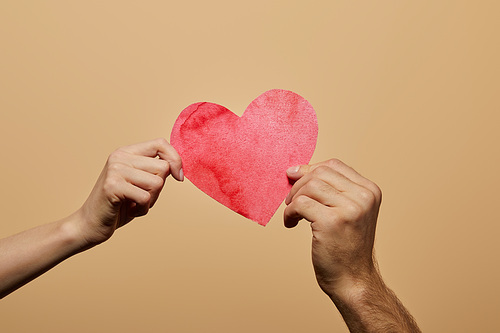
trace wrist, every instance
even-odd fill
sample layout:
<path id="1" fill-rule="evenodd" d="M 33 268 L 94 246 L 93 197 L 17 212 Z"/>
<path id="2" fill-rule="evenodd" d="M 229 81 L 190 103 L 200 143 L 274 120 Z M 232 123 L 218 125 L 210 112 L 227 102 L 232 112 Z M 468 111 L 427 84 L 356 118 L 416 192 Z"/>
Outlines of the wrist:
<path id="1" fill-rule="evenodd" d="M 321 285 L 322 290 L 326 293 L 335 304 L 339 303 L 346 304 L 362 302 L 369 295 L 384 289 L 385 285 L 378 271 L 375 267 L 373 267 L 366 272 L 361 272 L 355 275 L 341 277 L 329 283 Z"/>
<path id="2" fill-rule="evenodd" d="M 75 254 L 90 248 L 97 244 L 90 244 L 87 240 L 83 231 L 83 223 L 84 219 L 82 215 L 81 209 L 75 212 L 61 221 L 60 229 L 63 236 L 68 246 L 68 248 L 72 249 L 73 254 Z"/>

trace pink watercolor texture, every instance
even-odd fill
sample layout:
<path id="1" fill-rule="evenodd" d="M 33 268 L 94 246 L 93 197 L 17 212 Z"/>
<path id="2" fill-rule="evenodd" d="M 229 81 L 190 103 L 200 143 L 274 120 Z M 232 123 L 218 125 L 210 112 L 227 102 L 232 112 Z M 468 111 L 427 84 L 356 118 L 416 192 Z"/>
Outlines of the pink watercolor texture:
<path id="1" fill-rule="evenodd" d="M 194 185 L 220 203 L 245 217 L 265 226 L 272 217 L 290 190 L 292 186 L 285 173 L 288 167 L 309 163 L 315 149 L 318 132 L 318 124 L 316 114 L 310 103 L 298 94 L 287 90 L 274 89 L 265 92 L 252 101 L 240 117 L 223 106 L 207 102 L 201 102 L 189 105 L 181 112 L 172 129 L 170 141 L 182 158 L 184 174 Z"/>

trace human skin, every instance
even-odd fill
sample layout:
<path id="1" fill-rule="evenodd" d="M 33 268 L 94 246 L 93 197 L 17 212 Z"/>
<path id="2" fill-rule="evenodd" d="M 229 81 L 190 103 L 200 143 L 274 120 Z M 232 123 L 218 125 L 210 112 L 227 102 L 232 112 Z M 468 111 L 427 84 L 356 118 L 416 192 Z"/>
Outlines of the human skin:
<path id="1" fill-rule="evenodd" d="M 287 170 L 288 177 L 295 182 L 285 201 L 284 224 L 289 228 L 295 227 L 302 218 L 311 222 L 313 238 L 312 247 L 312 258 L 317 280 L 321 288 L 332 300 L 339 310 L 351 332 L 420 332 L 414 320 L 392 291 L 384 283 L 378 271 L 373 251 L 376 224 L 381 198 L 380 188 L 340 161 L 334 159 L 317 164 L 300 166 Z M 120 148 L 110 155 L 90 195 L 81 208 L 67 218 L 31 229 L 0 240 L 0 299 L 71 256 L 95 246 L 109 239 L 118 228 L 147 213 L 157 200 L 166 179 L 170 174 L 179 181 L 183 180 L 182 163 L 180 157 L 164 138 Z"/>
<path id="2" fill-rule="evenodd" d="M 61 220 L 34 228 L 0 240 L 0 298 L 2 298 L 45 272 L 64 260 L 80 252 L 93 247 L 109 239 L 117 229 L 127 224 L 135 218 L 146 214 L 153 206 L 158 198 L 167 177 L 171 175 L 179 181 L 183 181 L 182 163 L 180 157 L 172 146 L 163 138 L 120 148 L 110 155 L 90 195 L 81 208 L 71 215 Z"/>
<path id="3" fill-rule="evenodd" d="M 330 298 L 338 309 L 351 332 L 420 332 L 414 319 L 392 291 L 386 286 L 379 272 L 373 252 L 376 226 L 382 195 L 379 187 L 339 160 L 332 159 L 327 161 L 311 165 L 304 165 L 290 168 L 287 172 L 288 177 L 295 182 L 285 201 L 287 206 L 284 212 L 284 225 L 289 228 L 295 227 L 301 219 L 309 220 L 312 230 L 312 261 L 319 286 Z"/>

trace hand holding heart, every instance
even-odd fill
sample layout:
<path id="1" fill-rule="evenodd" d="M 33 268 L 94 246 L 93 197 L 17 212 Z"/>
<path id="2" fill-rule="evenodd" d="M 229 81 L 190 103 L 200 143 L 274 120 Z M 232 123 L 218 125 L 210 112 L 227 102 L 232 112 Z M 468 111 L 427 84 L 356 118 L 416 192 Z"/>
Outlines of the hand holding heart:
<path id="1" fill-rule="evenodd" d="M 376 225 L 381 198 L 381 192 L 377 185 L 362 176 L 356 171 L 339 160 L 333 159 L 312 165 L 304 165 L 299 168 L 288 170 L 288 176 L 295 182 L 285 201 L 287 206 L 284 212 L 284 225 L 292 229 L 303 218 L 310 222 L 313 235 L 312 252 L 313 264 L 318 282 L 322 289 L 330 296 L 346 296 L 336 294 L 339 290 L 352 289 L 342 287 L 357 285 L 373 280 L 378 276 L 373 259 L 373 249 Z"/>
<path id="2" fill-rule="evenodd" d="M 401 332 L 416 333 L 421 332 L 412 316 L 385 283 L 380 275 L 373 252 L 376 225 L 382 196 L 379 187 L 339 160 L 334 159 L 312 165 L 305 165 L 288 170 L 288 175 L 295 183 L 285 201 L 287 205 L 284 214 L 285 227 L 294 227 L 303 218 L 309 221 L 312 231 L 312 259 L 317 281 L 321 288 L 332 300 L 341 314 L 351 332 Z"/>

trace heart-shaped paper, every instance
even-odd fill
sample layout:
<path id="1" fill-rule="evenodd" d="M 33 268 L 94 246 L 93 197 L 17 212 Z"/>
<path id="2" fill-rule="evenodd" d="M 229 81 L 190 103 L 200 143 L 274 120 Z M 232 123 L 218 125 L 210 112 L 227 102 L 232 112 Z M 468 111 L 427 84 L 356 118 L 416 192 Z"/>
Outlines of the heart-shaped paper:
<path id="1" fill-rule="evenodd" d="M 183 110 L 174 124 L 171 135 L 171 143 L 181 156 L 183 163 L 183 170 L 186 177 L 201 190 L 219 202 L 238 213 L 265 226 L 269 221 L 290 190 L 291 185 L 286 175 L 287 168 L 297 165 L 306 164 L 310 161 L 316 145 L 318 126 L 315 111 L 308 101 L 294 92 L 283 90 L 269 90 L 253 100 L 240 118 L 222 105 L 206 102 L 192 104 Z"/>

